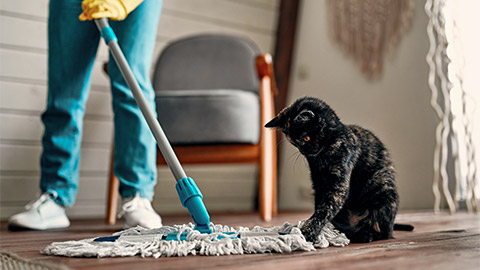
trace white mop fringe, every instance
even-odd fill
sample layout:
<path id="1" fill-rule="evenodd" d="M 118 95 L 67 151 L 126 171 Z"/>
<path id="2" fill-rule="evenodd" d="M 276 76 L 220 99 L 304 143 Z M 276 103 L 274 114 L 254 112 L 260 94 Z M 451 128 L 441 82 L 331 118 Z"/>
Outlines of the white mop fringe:
<path id="1" fill-rule="evenodd" d="M 166 226 L 150 230 L 139 226 L 115 233 L 114 235 L 129 236 L 133 235 L 145 236 L 145 241 L 139 236 L 135 241 L 119 239 L 114 242 L 102 242 L 92 241 L 96 238 L 85 239 L 77 241 L 55 242 L 47 246 L 42 252 L 43 254 L 73 257 L 118 257 L 133 256 L 152 257 L 156 258 L 163 257 L 195 255 L 203 255 L 212 256 L 277 252 L 310 251 L 316 248 L 326 248 L 330 246 L 345 246 L 350 243 L 349 239 L 342 233 L 335 229 L 333 225 L 329 223 L 324 227 L 318 238 L 314 243 L 306 241 L 300 230 L 303 220 L 296 225 L 286 223 L 281 226 L 266 228 L 257 226 L 252 229 L 241 227 L 237 229 L 227 226 L 210 224 L 213 234 L 202 234 L 194 229 L 194 224 L 176 225 L 172 227 Z M 284 235 L 245 237 L 234 239 L 229 235 L 219 241 L 216 237 L 224 232 L 278 232 Z M 170 241 L 162 240 L 162 236 L 173 232 L 177 233 L 188 232 L 187 241 Z"/>

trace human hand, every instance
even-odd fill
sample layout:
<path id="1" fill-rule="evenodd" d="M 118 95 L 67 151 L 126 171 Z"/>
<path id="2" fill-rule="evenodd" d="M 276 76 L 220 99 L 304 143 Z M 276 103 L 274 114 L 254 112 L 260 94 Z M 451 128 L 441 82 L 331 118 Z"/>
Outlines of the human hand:
<path id="1" fill-rule="evenodd" d="M 144 0 L 82 0 L 82 6 L 83 12 L 79 15 L 79 19 L 82 21 L 90 20 L 107 17 L 113 20 L 122 20 L 126 18 L 128 14 L 136 8 Z"/>

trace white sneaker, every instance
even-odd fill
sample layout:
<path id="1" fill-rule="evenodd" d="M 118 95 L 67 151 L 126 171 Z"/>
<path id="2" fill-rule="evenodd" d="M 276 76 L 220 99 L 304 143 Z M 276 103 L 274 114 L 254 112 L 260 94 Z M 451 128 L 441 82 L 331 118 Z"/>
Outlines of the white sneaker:
<path id="1" fill-rule="evenodd" d="M 17 214 L 10 217 L 8 221 L 8 225 L 10 229 L 23 229 L 44 230 L 58 228 L 64 228 L 69 226 L 70 222 L 65 213 L 64 207 L 54 202 L 54 198 L 56 198 L 56 193 L 43 193 L 39 198 L 31 202 L 25 206 L 26 211 Z"/>
<path id="2" fill-rule="evenodd" d="M 155 211 L 152 207 L 151 203 L 148 199 L 139 197 L 138 193 L 136 196 L 123 199 L 122 202 L 122 210 L 117 217 L 121 218 L 122 216 L 125 217 L 125 228 L 133 227 L 139 225 L 146 228 L 150 229 L 157 228 L 162 226 L 162 222 L 161 218 Z"/>

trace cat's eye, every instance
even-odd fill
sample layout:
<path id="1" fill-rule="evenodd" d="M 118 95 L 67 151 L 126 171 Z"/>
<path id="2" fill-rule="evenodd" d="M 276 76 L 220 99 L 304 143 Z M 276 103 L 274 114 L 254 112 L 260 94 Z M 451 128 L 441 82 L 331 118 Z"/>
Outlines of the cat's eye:
<path id="1" fill-rule="evenodd" d="M 310 137 L 308 136 L 307 136 L 302 139 L 306 142 L 310 141 Z"/>

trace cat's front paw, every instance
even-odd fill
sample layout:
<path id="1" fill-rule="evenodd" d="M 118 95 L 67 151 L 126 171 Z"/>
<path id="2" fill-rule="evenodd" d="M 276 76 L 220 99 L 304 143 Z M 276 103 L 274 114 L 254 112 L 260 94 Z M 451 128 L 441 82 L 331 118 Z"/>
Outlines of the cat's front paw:
<path id="1" fill-rule="evenodd" d="M 310 242 L 315 242 L 320 232 L 319 226 L 316 224 L 319 224 L 311 219 L 310 219 L 306 221 L 305 222 L 301 228 L 301 231 L 306 240 Z"/>

